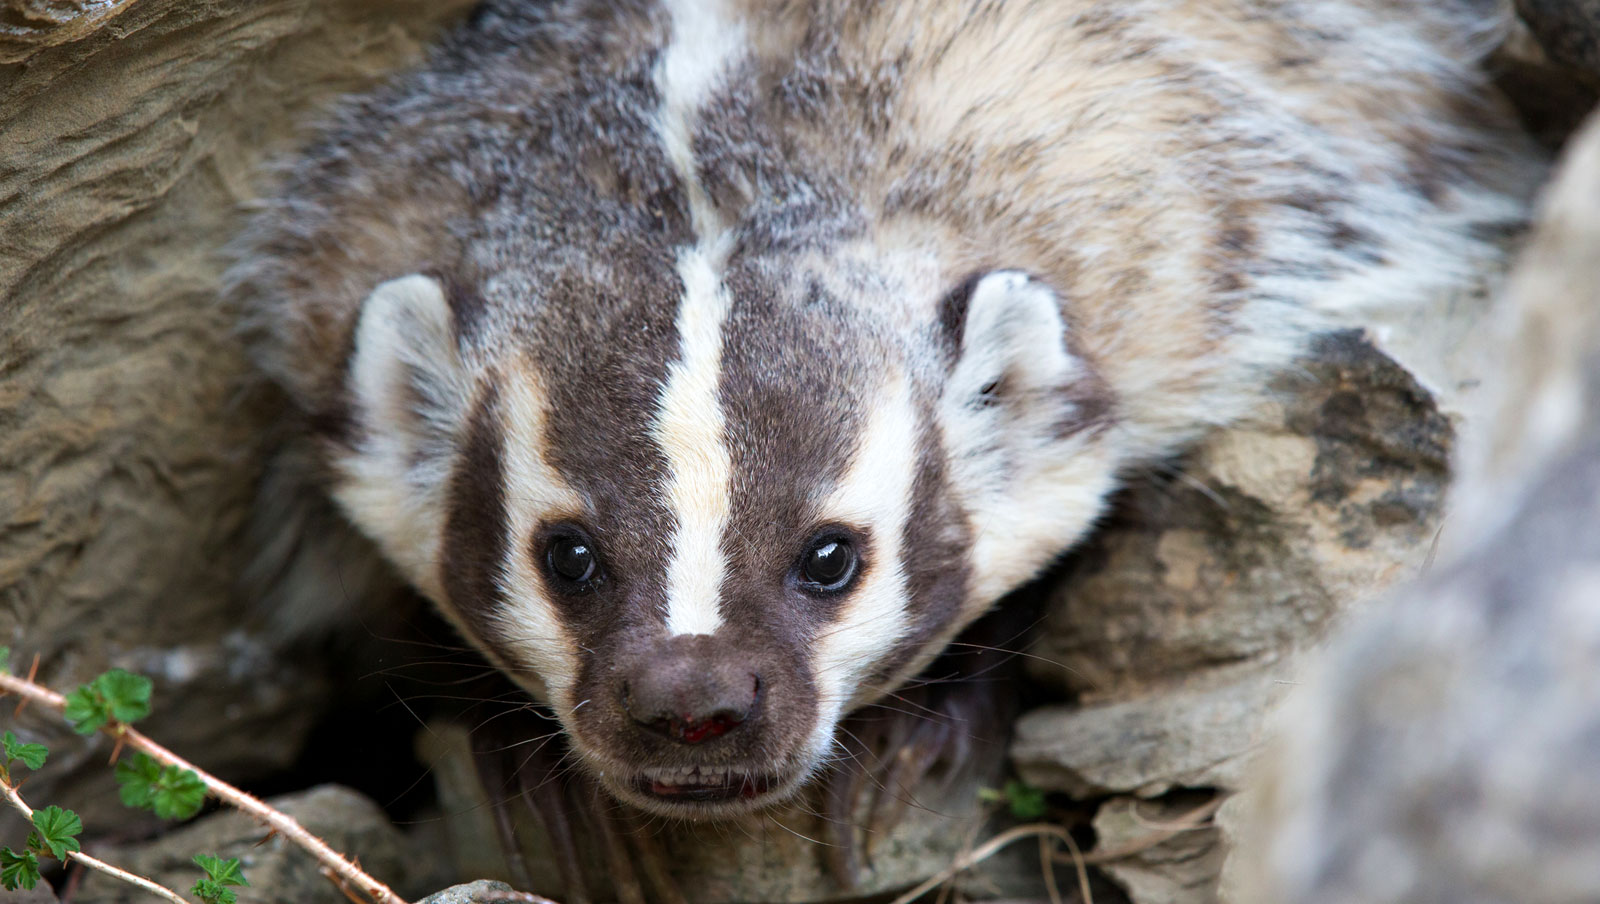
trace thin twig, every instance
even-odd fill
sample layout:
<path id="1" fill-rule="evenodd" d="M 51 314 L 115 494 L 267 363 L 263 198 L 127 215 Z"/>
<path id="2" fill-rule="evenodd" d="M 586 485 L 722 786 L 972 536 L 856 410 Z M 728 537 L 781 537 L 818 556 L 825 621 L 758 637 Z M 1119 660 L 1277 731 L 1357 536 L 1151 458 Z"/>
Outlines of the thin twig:
<path id="1" fill-rule="evenodd" d="M 1079 882 L 1083 904 L 1094 904 L 1088 875 L 1086 858 L 1069 832 L 1064 832 L 1060 837 L 1065 843 L 1072 858 Z"/>
<path id="2" fill-rule="evenodd" d="M 1060 839 L 1072 849 L 1077 848 L 1067 832 L 1062 826 L 1045 823 L 1033 823 L 1012 828 L 990 839 L 919 885 L 896 898 L 891 904 L 909 904 L 961 872 L 987 859 L 1005 847 L 1024 838 L 1044 836 Z M 1085 873 L 1080 876 L 1087 886 Z"/>
<path id="3" fill-rule="evenodd" d="M 1054 875 L 1055 871 L 1052 855 L 1050 836 L 1040 835 L 1038 839 L 1042 875 L 1046 890 L 1051 904 L 1064 904 Z M 1093 904 L 1086 897 L 1085 904 Z"/>
<path id="4" fill-rule="evenodd" d="M 76 861 L 88 868 L 96 870 L 133 885 L 176 904 L 191 904 L 175 892 L 150 880 L 119 868 L 79 851 L 71 851 L 66 854 L 65 860 Z M 31 821 L 34 811 L 22 798 L 16 788 L 4 780 L 0 780 L 0 790 L 12 806 Z"/>
<path id="5" fill-rule="evenodd" d="M 194 771 L 211 795 L 256 819 L 311 854 L 328 869 L 365 894 L 376 904 L 408 904 L 383 883 L 363 871 L 301 825 L 294 818 L 271 807 L 255 797 L 213 776 L 128 726 L 119 723 L 105 726 L 102 731 L 166 765 Z M 36 683 L 13 675 L 0 673 L 0 692 L 10 692 L 60 711 L 66 706 L 64 697 Z"/>

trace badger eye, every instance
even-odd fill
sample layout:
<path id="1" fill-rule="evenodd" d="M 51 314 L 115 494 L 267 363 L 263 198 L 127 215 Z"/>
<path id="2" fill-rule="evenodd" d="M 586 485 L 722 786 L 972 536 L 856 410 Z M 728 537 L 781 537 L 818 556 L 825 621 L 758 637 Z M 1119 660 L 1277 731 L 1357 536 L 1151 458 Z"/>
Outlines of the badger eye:
<path id="1" fill-rule="evenodd" d="M 597 557 L 591 544 L 582 536 L 575 534 L 559 534 L 550 539 L 546 548 L 545 563 L 547 571 L 558 580 L 567 584 L 582 587 L 593 583 L 599 572 Z"/>
<path id="2" fill-rule="evenodd" d="M 854 548 L 848 539 L 836 536 L 825 536 L 814 541 L 801 559 L 799 571 L 802 581 L 813 591 L 836 592 L 845 588 L 854 576 L 857 568 L 857 556 Z"/>

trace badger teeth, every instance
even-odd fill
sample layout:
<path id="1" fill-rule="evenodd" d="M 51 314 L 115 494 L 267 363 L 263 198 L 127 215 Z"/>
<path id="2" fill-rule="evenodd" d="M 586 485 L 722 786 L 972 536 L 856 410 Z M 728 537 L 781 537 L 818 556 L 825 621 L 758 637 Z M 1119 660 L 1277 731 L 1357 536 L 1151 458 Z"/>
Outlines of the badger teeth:
<path id="1" fill-rule="evenodd" d="M 708 766 L 686 766 L 682 767 L 652 767 L 643 769 L 642 774 L 649 780 L 668 785 L 687 785 L 725 783 L 729 780 L 731 771 L 728 767 Z"/>

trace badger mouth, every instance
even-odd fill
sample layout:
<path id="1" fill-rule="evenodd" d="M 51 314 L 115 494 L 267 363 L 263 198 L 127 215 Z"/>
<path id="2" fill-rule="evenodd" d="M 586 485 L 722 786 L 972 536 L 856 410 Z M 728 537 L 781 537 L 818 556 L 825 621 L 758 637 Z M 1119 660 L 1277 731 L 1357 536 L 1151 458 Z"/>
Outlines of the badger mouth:
<path id="1" fill-rule="evenodd" d="M 703 766 L 645 769 L 633 782 L 634 790 L 648 798 L 663 802 L 699 802 L 750 801 L 763 796 L 783 783 L 781 779 L 773 775 L 742 772 L 725 767 Z"/>

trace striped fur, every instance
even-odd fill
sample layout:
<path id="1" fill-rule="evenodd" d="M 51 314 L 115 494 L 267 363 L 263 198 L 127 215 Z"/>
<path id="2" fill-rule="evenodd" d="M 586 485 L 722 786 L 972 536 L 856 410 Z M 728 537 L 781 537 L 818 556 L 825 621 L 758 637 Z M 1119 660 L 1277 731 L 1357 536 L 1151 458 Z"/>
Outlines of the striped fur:
<path id="1" fill-rule="evenodd" d="M 617 797 L 672 816 L 722 817 L 786 797 L 829 755 L 838 719 L 913 675 L 965 626 L 1079 540 L 1122 475 L 1235 418 L 1318 329 L 1466 284 L 1502 254 L 1491 235 L 1518 221 L 1541 164 L 1468 65 L 1482 29 L 1472 3 L 1107 0 L 857 3 L 840 0 L 493 0 L 421 70 L 338 110 L 242 241 L 231 281 L 256 356 L 298 402 L 333 474 L 328 488 L 357 526 L 493 660 L 559 715 L 581 760 Z M 750 670 L 759 697 L 754 716 L 715 743 L 687 746 L 653 735 L 629 709 L 629 680 L 666 651 Z M 712 803 L 652 798 L 640 776 L 693 767 L 762 776 L 761 794 Z M 794 577 L 811 541 L 826 534 L 856 542 L 861 573 L 841 595 L 808 592 Z M 561 532 L 579 531 L 598 553 L 605 579 L 578 592 L 551 575 L 545 556 Z"/>

